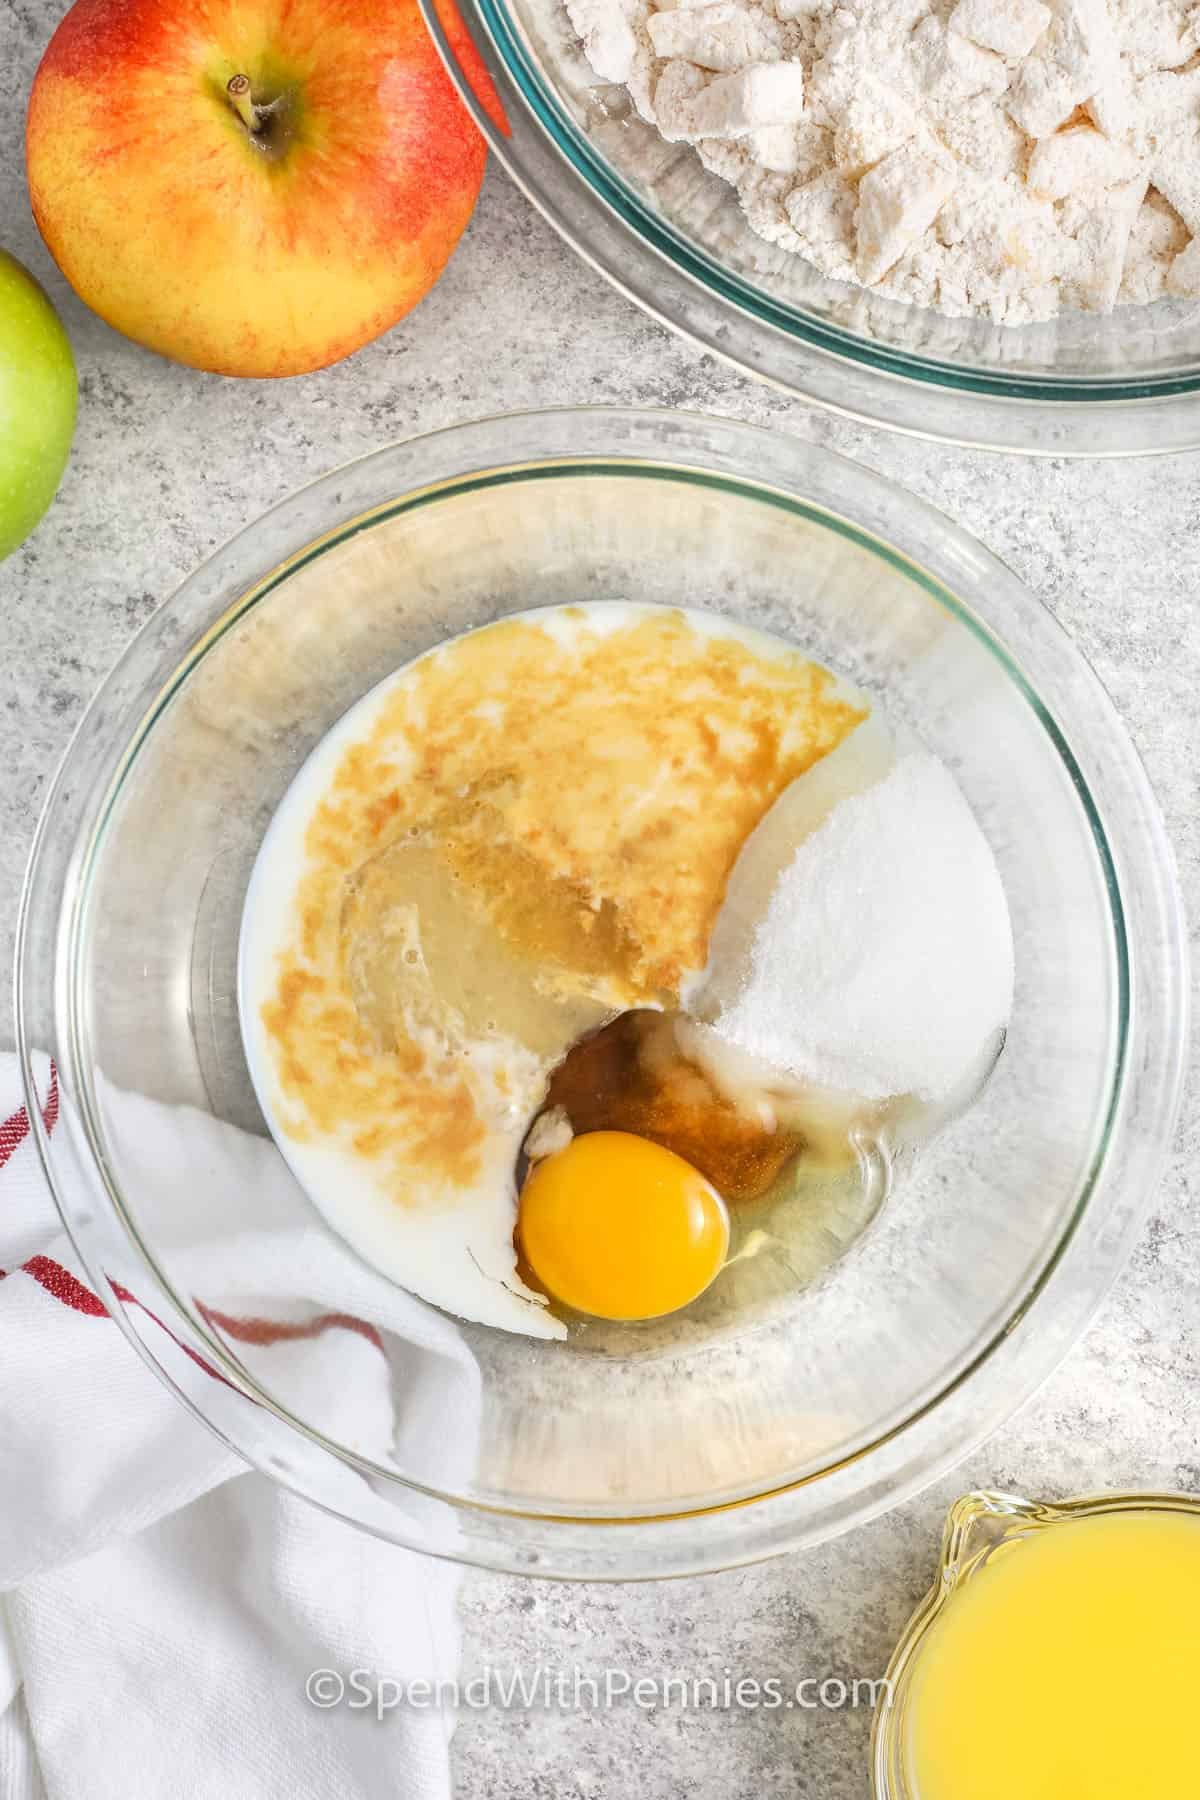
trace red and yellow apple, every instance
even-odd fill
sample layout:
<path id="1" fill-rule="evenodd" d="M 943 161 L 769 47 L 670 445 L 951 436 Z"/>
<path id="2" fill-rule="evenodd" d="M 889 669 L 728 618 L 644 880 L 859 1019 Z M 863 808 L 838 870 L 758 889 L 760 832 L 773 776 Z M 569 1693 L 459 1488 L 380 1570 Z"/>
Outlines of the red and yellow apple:
<path id="1" fill-rule="evenodd" d="M 79 295 L 115 329 L 174 360 L 232 376 L 287 376 L 330 365 L 390 328 L 424 296 L 440 275 L 471 215 L 482 179 L 486 146 L 439 60 L 415 0 L 77 0 L 53 36 L 33 85 L 25 146 L 33 210 L 48 247 Z M 449 0 L 443 23 L 477 93 L 489 93 L 486 75 Z"/>

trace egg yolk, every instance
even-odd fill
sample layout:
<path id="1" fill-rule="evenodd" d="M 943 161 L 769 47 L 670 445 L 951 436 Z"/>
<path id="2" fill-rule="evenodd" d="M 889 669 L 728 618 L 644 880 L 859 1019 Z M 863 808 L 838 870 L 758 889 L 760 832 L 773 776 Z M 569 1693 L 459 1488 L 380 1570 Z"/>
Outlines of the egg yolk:
<path id="1" fill-rule="evenodd" d="M 729 1220 L 722 1198 L 696 1169 L 669 1149 L 624 1131 L 596 1131 L 575 1137 L 568 1146 L 533 1164 L 521 1193 L 518 1222 L 519 1246 L 536 1280 L 553 1297 L 580 1312 L 604 1319 L 630 1321 L 661 1317 L 687 1304 L 709 1285 L 724 1263 L 729 1241 Z"/>

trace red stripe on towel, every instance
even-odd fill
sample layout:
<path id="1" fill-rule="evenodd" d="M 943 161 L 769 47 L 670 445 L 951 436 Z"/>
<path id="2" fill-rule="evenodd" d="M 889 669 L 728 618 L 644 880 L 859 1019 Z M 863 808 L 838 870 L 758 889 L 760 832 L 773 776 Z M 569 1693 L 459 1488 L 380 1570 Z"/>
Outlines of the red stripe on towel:
<path id="1" fill-rule="evenodd" d="M 29 1133 L 30 1125 L 27 1108 L 23 1105 L 0 1124 L 0 1169 L 4 1166 Z M 59 1086 L 56 1066 L 52 1065 L 49 1091 L 42 1109 L 42 1119 L 48 1135 L 54 1130 L 59 1114 Z"/>
<path id="2" fill-rule="evenodd" d="M 344 1329 L 358 1334 L 383 1352 L 384 1344 L 378 1329 L 368 1322 L 342 1312 L 331 1312 L 320 1315 L 309 1321 L 292 1323 L 260 1318 L 237 1318 L 209 1308 L 197 1300 L 196 1305 L 207 1321 L 239 1342 L 259 1346 L 267 1346 L 278 1342 L 311 1339 L 332 1328 Z"/>
<path id="3" fill-rule="evenodd" d="M 206 1307 L 197 1299 L 197 1308 L 208 1322 L 238 1342 L 260 1346 L 315 1337 L 332 1328 L 353 1331 L 384 1353 L 385 1347 L 378 1329 L 368 1322 L 342 1312 L 328 1312 L 301 1324 L 258 1318 L 241 1319 Z M 91 1317 L 108 1317 L 108 1309 L 102 1299 L 60 1263 L 44 1255 L 34 1255 L 21 1266 L 43 1289 L 70 1309 Z M 192 1360 L 210 1376 L 241 1393 L 240 1389 L 199 1353 L 178 1338 L 164 1322 L 121 1283 L 110 1282 L 113 1295 L 123 1305 L 137 1305 Z M 0 1169 L 29 1134 L 29 1117 L 24 1105 L 0 1124 Z M 60 1102 L 57 1069 L 52 1063 L 49 1090 L 41 1112 L 47 1135 L 53 1132 L 59 1118 Z M 0 1281 L 9 1273 L 0 1268 Z"/>
<path id="4" fill-rule="evenodd" d="M 100 1298 L 59 1263 L 43 1255 L 34 1255 L 22 1265 L 23 1270 L 59 1301 L 73 1310 L 92 1316 L 107 1316 L 107 1310 Z"/>

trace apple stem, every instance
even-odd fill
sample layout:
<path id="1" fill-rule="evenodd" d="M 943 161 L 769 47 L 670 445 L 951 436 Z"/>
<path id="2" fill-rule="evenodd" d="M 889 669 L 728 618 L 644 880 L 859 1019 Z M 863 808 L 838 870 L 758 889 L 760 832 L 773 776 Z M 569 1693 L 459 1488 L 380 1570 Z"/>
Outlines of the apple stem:
<path id="1" fill-rule="evenodd" d="M 235 74 L 227 83 L 227 94 L 236 111 L 250 133 L 257 136 L 262 130 L 269 110 L 255 103 L 252 97 L 250 80 L 243 74 Z"/>

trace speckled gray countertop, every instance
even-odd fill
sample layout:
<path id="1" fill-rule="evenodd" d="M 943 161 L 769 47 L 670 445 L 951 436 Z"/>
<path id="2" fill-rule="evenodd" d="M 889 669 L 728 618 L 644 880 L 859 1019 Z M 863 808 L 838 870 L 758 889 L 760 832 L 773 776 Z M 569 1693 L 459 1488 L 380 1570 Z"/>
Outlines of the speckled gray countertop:
<path id="1" fill-rule="evenodd" d="M 272 503 L 331 466 L 396 438 L 490 411 L 568 402 L 625 402 L 705 408 L 814 438 L 895 477 L 940 506 L 1016 568 L 1084 648 L 1128 723 L 1167 816 L 1193 920 L 1200 919 L 1200 574 L 1200 457 L 1100 464 L 1015 461 L 905 441 L 819 415 L 746 381 L 649 323 L 568 252 L 494 168 L 464 244 L 435 292 L 403 326 L 338 368 L 283 384 L 238 384 L 173 367 L 115 336 L 68 292 L 42 248 L 27 208 L 20 143 L 25 95 L 59 9 L 48 0 L 0 0 L 0 239 L 44 280 L 61 308 L 78 356 L 83 398 L 75 453 L 58 502 L 31 542 L 0 569 L 5 645 L 0 748 L 0 959 L 7 969 L 22 868 L 44 790 L 84 703 L 132 632 L 203 556 Z M 728 1575 L 648 1587 L 567 1588 L 471 1574 L 465 1582 L 466 1666 L 625 1668 L 633 1672 L 794 1678 L 877 1674 L 931 1570 L 944 1505 L 970 1484 L 998 1484 L 1045 1496 L 1112 1486 L 1200 1486 L 1200 1258 L 1200 1086 L 1194 1077 L 1174 1155 L 1135 1256 L 1091 1332 L 1031 1405 L 951 1478 L 881 1521 L 819 1551 Z M 860 1800 L 866 1793 L 866 1709 L 647 1713 L 628 1703 L 605 1712 L 495 1710 L 465 1715 L 455 1739 L 461 1800 L 711 1797 L 715 1800 Z M 10 1041 L 7 990 L 0 1042 Z"/>

